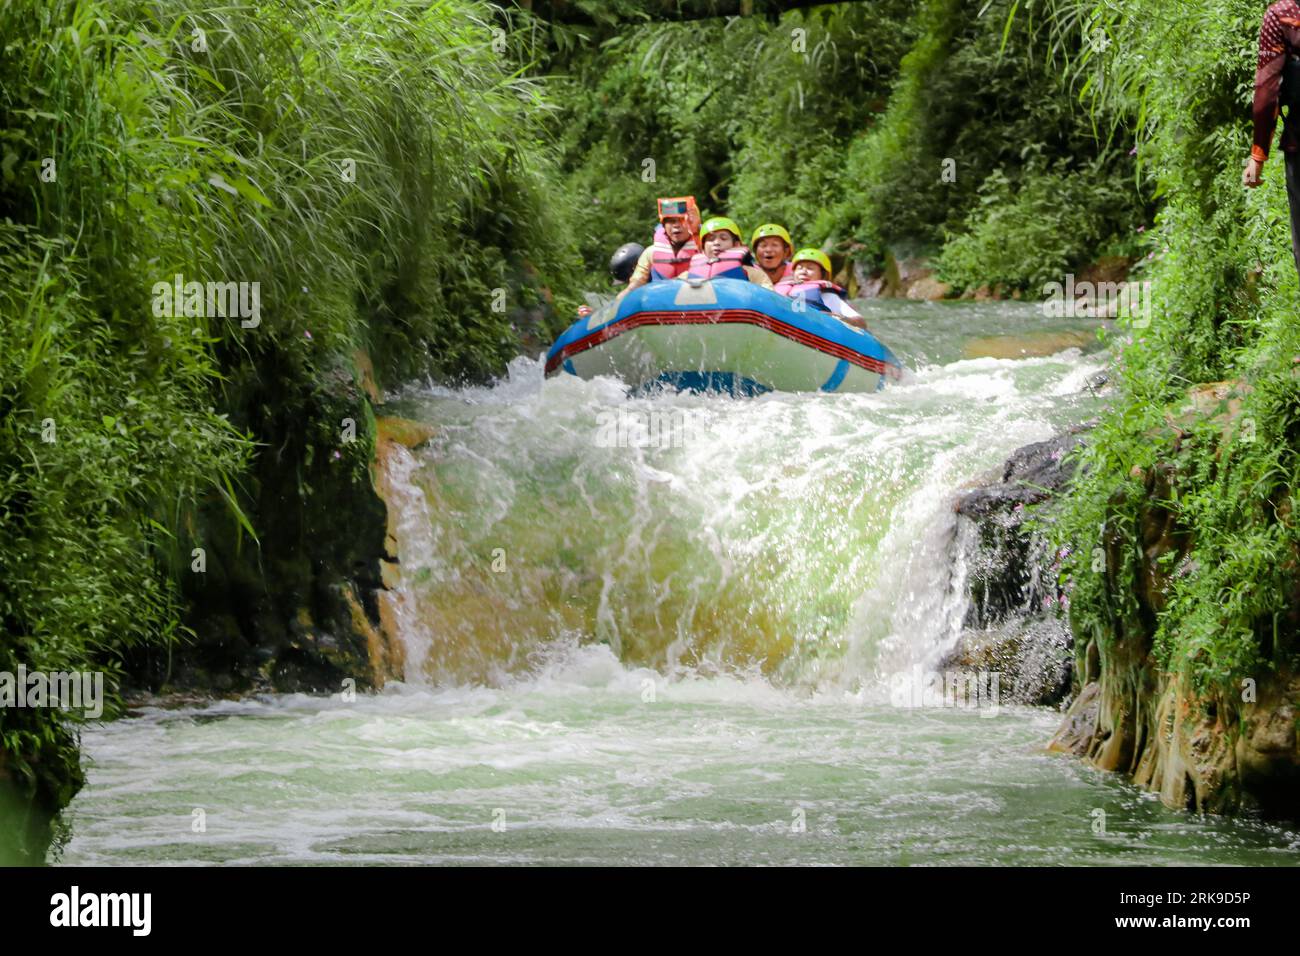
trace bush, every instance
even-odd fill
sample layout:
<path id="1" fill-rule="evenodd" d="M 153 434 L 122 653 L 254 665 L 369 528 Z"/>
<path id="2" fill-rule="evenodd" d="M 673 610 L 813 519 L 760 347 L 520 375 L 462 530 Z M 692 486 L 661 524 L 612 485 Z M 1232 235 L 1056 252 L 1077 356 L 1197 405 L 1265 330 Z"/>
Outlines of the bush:
<path id="1" fill-rule="evenodd" d="M 1037 292 L 1047 282 L 1063 282 L 1063 275 L 1083 265 L 1116 238 L 1109 233 L 1131 213 L 1132 190 L 1128 183 L 1116 181 L 1109 168 L 1111 158 L 1104 153 L 1082 170 L 1072 171 L 1063 159 L 1049 167 L 1037 149 L 1014 181 L 999 167 L 980 185 L 979 200 L 958 232 L 946 241 L 936 262 L 940 277 L 958 290 L 987 285 Z"/>
<path id="2" fill-rule="evenodd" d="M 482 378 L 501 370 L 518 345 L 518 325 L 541 320 L 554 329 L 577 301 L 577 261 L 564 208 L 548 201 L 554 161 L 539 122 L 547 107 L 538 86 L 492 48 L 495 8 L 479 2 L 261 2 L 197 9 L 178 0 L 13 0 L 0 6 L 6 56 L 0 62 L 0 191 L 7 217 L 0 229 L 0 669 L 115 670 L 131 647 L 170 645 L 182 632 L 176 573 L 188 568 L 201 506 L 218 503 L 227 521 L 255 542 L 257 514 L 307 508 L 310 464 L 338 441 L 340 403 L 334 381 L 352 377 L 354 350 L 369 347 L 382 380 L 425 374 Z M 80 783 L 74 737 L 60 712 L 0 710 L 0 779 L 48 809 L 61 807 Z M 154 286 L 181 274 L 186 280 L 259 283 L 260 325 L 245 328 L 238 317 L 155 310 Z M 250 465 L 257 451 L 274 456 L 275 468 L 299 497 L 260 503 Z M 368 441 L 341 445 L 353 481 L 367 483 Z M 255 548 L 242 554 L 259 578 Z M 492 307 L 500 289 L 508 308 Z"/>
<path id="3" fill-rule="evenodd" d="M 1300 340 L 1295 321 L 1296 274 L 1290 246 L 1280 155 L 1269 164 L 1266 185 L 1253 193 L 1241 188 L 1240 173 L 1251 144 L 1249 115 L 1262 4 L 1225 0 L 1175 10 L 1159 0 L 1126 0 L 1113 6 L 1084 3 L 1079 22 L 1114 34 L 1114 46 L 1083 69 L 1079 79 L 1141 131 L 1140 153 L 1165 203 L 1158 220 L 1150 274 L 1155 288 L 1151 327 L 1130 332 L 1116 370 L 1118 394 L 1082 454 L 1083 476 L 1068 500 L 1056 535 L 1074 551 L 1066 569 L 1073 588 L 1070 613 L 1078 630 L 1111 639 L 1132 630 L 1151 632 L 1159 666 L 1231 701 L 1239 699 L 1242 678 L 1295 660 L 1297 631 L 1296 571 L 1300 537 L 1293 515 L 1295 489 L 1300 485 L 1300 383 L 1295 372 Z M 1177 567 L 1166 568 L 1167 590 L 1151 621 L 1139 620 L 1142 509 L 1164 507 L 1187 548 Z M 1227 379 L 1239 382 L 1245 396 L 1233 423 L 1186 412 L 1188 387 Z M 1158 465 L 1173 466 L 1171 500 L 1152 502 L 1139 477 Z M 1121 558 L 1120 566 L 1097 569 L 1089 559 L 1094 548 L 1108 546 Z"/>

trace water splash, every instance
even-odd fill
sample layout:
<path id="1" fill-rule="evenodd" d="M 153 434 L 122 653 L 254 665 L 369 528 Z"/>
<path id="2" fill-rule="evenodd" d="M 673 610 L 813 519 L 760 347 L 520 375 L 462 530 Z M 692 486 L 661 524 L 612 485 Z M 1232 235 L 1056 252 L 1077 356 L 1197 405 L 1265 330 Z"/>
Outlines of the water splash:
<path id="1" fill-rule="evenodd" d="M 953 491 L 1027 442 L 1040 440 L 1086 413 L 1082 384 L 1101 366 L 1072 350 L 1051 357 L 1025 360 L 974 359 L 921 368 L 910 384 L 875 395 L 771 394 L 749 400 L 678 394 L 628 396 L 620 382 L 561 377 L 544 382 L 539 362 L 517 359 L 505 381 L 493 388 L 416 390 L 405 395 L 403 413 L 436 424 L 438 437 L 396 467 L 401 533 L 408 681 L 497 684 L 533 669 L 554 641 L 602 642 L 625 664 L 665 673 L 752 673 L 784 686 L 877 691 L 887 676 L 919 662 L 930 667 L 955 641 L 966 612 L 964 574 L 951 506 Z"/>

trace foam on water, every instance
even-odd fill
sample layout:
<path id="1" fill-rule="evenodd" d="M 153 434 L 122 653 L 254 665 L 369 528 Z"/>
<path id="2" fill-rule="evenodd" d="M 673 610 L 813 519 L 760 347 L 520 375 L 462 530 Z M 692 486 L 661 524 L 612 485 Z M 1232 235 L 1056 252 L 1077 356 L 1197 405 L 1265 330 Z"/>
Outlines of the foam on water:
<path id="1" fill-rule="evenodd" d="M 412 456 L 400 456 L 392 478 L 404 509 L 399 547 L 411 627 L 403 632 L 411 682 L 493 682 L 529 669 L 548 643 L 567 634 L 608 645 L 620 660 L 670 674 L 682 669 L 757 671 L 782 686 L 877 686 L 900 668 L 932 660 L 954 641 L 964 612 L 964 581 L 954 548 L 953 491 L 1022 444 L 1049 437 L 1064 423 L 1083 417 L 1093 399 L 1080 388 L 1102 366 L 1073 350 L 1051 358 L 963 360 L 919 369 L 907 384 L 875 395 L 770 394 L 750 400 L 681 394 L 630 396 L 619 382 L 561 376 L 543 384 L 540 363 L 519 358 L 498 388 L 410 390 L 402 403 L 406 414 L 439 424 L 439 435 Z M 652 446 L 609 424 L 650 421 L 673 423 Z"/>
<path id="2" fill-rule="evenodd" d="M 1282 864 L 1296 860 L 1300 834 L 1244 821 L 1199 819 L 1163 809 L 1152 797 L 1041 749 L 1057 715 L 1032 708 L 1004 708 L 995 720 L 957 709 L 897 710 L 840 691 L 792 692 L 755 676 L 685 673 L 675 678 L 621 663 L 607 646 L 557 642 L 531 673 L 495 686 L 395 686 L 354 700 L 285 695 L 177 711 L 155 708 L 87 734 L 91 782 L 68 814 L 74 835 L 64 863 L 278 864 L 595 863 L 1069 864 L 1215 862 Z M 1107 809 L 1110 833 L 1102 841 L 1090 829 L 1096 807 Z"/>

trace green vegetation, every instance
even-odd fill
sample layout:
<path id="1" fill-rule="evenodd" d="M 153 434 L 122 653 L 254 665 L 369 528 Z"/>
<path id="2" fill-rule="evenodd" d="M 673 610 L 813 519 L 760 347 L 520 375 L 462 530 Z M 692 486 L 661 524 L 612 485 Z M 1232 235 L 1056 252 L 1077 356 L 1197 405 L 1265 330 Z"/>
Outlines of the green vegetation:
<path id="1" fill-rule="evenodd" d="M 589 211 L 580 227 L 580 247 L 592 271 L 602 270 L 612 246 L 631 239 L 646 243 L 657 195 L 695 194 L 704 213 L 728 211 L 748 230 L 768 219 L 784 221 L 797 237 L 831 229 L 826 217 L 840 185 L 843 143 L 883 108 L 889 83 L 908 44 L 908 3 L 889 0 L 880 3 L 843 5 L 789 13 L 776 24 L 756 18 L 680 23 L 653 23 L 630 29 L 593 31 L 592 42 L 554 52 L 550 68 L 568 75 L 554 87 L 561 107 L 556 127 L 563 131 L 563 167 L 576 205 Z"/>
<path id="2" fill-rule="evenodd" d="M 1191 5 L 1143 0 L 1072 7 L 1074 21 L 1115 39 L 1104 55 L 1074 65 L 1082 88 L 1122 123 L 1141 130 L 1139 150 L 1144 172 L 1165 200 L 1152 241 L 1154 296 L 1150 328 L 1133 327 L 1123 341 L 1116 399 L 1082 454 L 1087 473 L 1071 499 L 1059 537 L 1076 545 L 1068 570 L 1074 584 L 1071 611 L 1077 627 L 1110 642 L 1127 633 L 1152 633 L 1161 668 L 1188 676 L 1199 689 L 1238 699 L 1242 679 L 1286 663 L 1294 654 L 1298 601 L 1295 580 L 1300 533 L 1295 525 L 1293 496 L 1300 464 L 1300 329 L 1295 320 L 1296 276 L 1290 248 L 1280 149 L 1266 167 L 1266 184 L 1252 193 L 1241 187 L 1241 171 L 1251 144 L 1250 105 L 1262 4 L 1231 0 Z M 1139 603 L 1144 546 L 1143 515 L 1153 507 L 1168 509 L 1176 545 L 1163 558 L 1167 587 L 1152 617 Z M 1243 395 L 1240 411 L 1230 416 L 1227 404 L 1196 414 L 1187 409 L 1190 387 L 1230 379 Z M 1150 477 L 1171 466 L 1168 481 L 1155 483 L 1159 500 L 1148 500 Z M 1094 569 L 1094 548 L 1109 556 L 1110 568 Z M 1059 17 L 1066 5 L 1049 4 Z"/>
<path id="3" fill-rule="evenodd" d="M 1031 291 L 1037 297 L 1048 282 L 1061 282 L 1063 275 L 1103 256 L 1118 256 L 1130 261 L 1142 258 L 1138 232 L 1126 237 L 1115 233 L 1116 223 L 1132 222 L 1141 213 L 1134 210 L 1134 192 L 1129 181 L 1116 177 L 1114 156 L 1104 151 L 1083 168 L 1071 169 L 1066 159 L 1049 166 L 1040 149 L 1028 150 L 1020 176 L 1014 182 L 999 168 L 990 173 L 980 187 L 978 204 L 966 216 L 965 229 L 951 235 L 938 256 L 938 269 L 943 278 L 962 290 L 984 285 Z"/>
<path id="4" fill-rule="evenodd" d="M 587 210 L 577 234 L 585 263 L 596 277 L 613 247 L 626 240 L 648 241 L 655 195 L 693 193 L 707 211 L 727 211 L 747 229 L 772 219 L 788 225 L 800 245 L 811 243 L 879 269 L 888 253 L 937 257 L 941 274 L 960 289 L 989 283 L 1038 292 L 1043 282 L 1081 268 L 1102 252 L 1126 255 L 1135 229 L 1149 221 L 1149 198 L 1138 186 L 1127 144 L 1109 142 L 1108 106 L 1085 110 L 1057 65 L 1035 54 L 1043 27 L 1031 17 L 1008 17 L 1018 2 L 999 0 L 973 8 L 956 0 L 929 0 L 921 5 L 881 0 L 788 12 L 775 21 L 752 18 L 587 30 L 589 41 L 551 49 L 548 68 L 570 77 L 557 83 L 564 170 L 575 208 Z M 653 160 L 655 180 L 644 182 L 645 163 Z M 1068 48 L 1076 50 L 1085 39 L 1072 34 Z"/>
<path id="5" fill-rule="evenodd" d="M 576 291 L 573 255 L 545 190 L 551 157 L 541 135 L 542 91 L 493 48 L 493 9 L 481 3 L 255 3 L 196 10 L 184 2 L 13 0 L 0 6 L 5 53 L 0 62 L 0 165 L 5 213 L 0 240 L 0 669 L 116 670 L 135 646 L 168 646 L 182 634 L 178 585 L 206 525 L 220 522 L 248 544 L 267 529 L 256 513 L 311 507 L 314 476 L 330 465 L 344 482 L 366 485 L 370 437 L 362 426 L 355 444 L 340 440 L 342 418 L 364 423 L 368 412 L 355 387 L 354 351 L 369 349 L 381 381 L 396 382 L 419 373 L 483 378 L 516 352 L 519 326 L 548 320 L 546 281 L 570 312 Z M 50 812 L 65 803 L 80 782 L 74 731 L 56 711 L 10 709 L 0 712 L 0 788 Z M 152 289 L 179 274 L 187 280 L 259 283 L 261 309 L 255 328 L 233 316 L 159 314 Z M 43 854 L 44 822 L 37 812 L 23 827 L 0 825 L 0 855 Z M 246 480 L 258 456 L 284 477 L 292 497 L 259 504 L 263 484 Z M 243 558 L 258 575 L 257 548 L 244 547 Z M 494 289 L 504 289 L 504 311 L 493 310 Z"/>

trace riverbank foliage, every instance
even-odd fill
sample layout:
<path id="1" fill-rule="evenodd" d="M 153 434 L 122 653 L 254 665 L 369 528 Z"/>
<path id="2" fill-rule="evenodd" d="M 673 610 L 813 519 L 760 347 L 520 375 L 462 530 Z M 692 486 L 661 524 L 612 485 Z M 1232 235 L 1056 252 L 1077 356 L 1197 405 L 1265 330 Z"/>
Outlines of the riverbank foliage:
<path id="1" fill-rule="evenodd" d="M 1130 255 L 1133 231 L 1147 220 L 1149 197 L 1135 177 L 1129 142 L 1112 141 L 1099 124 L 1108 120 L 1105 104 L 1094 114 L 1082 106 L 1057 65 L 1036 54 L 1041 22 L 1008 15 L 1020 4 L 1009 0 L 974 5 L 956 0 L 927 0 L 923 4 L 879 0 L 790 11 L 774 21 L 757 18 L 586 29 L 580 41 L 546 47 L 546 67 L 566 77 L 557 81 L 564 171 L 575 208 L 586 210 L 578 231 L 579 246 L 592 275 L 600 274 L 611 250 L 624 241 L 648 242 L 656 195 L 695 194 L 705 211 L 729 213 L 748 230 L 767 220 L 785 223 L 800 244 L 846 254 L 869 272 L 883 267 L 887 253 L 937 258 L 940 273 L 959 290 L 989 283 L 1032 291 L 1103 254 Z"/>
<path id="2" fill-rule="evenodd" d="M 1117 395 L 1090 439 L 1081 461 L 1087 472 L 1070 499 L 1059 538 L 1075 548 L 1067 570 L 1074 586 L 1070 609 L 1078 630 L 1107 639 L 1127 633 L 1152 633 L 1160 666 L 1229 701 L 1241 700 L 1242 682 L 1295 662 L 1300 596 L 1295 584 L 1300 541 L 1293 510 L 1300 466 L 1300 326 L 1296 322 L 1297 276 L 1290 245 L 1282 152 L 1275 144 L 1259 190 L 1244 189 L 1240 178 L 1252 143 L 1251 104 L 1263 4 L 1229 0 L 1193 5 L 1152 0 L 1123 0 L 1115 4 L 1037 4 L 1114 39 L 1104 54 L 1076 64 L 1080 85 L 1137 134 L 1143 173 L 1155 182 L 1164 200 L 1151 241 L 1153 296 L 1149 327 L 1132 321 L 1118 342 Z M 1137 600 L 1144 541 L 1143 513 L 1157 507 L 1170 513 L 1178 546 L 1167 553 L 1163 605 L 1146 621 Z M 1242 403 L 1195 410 L 1187 397 L 1196 385 L 1229 381 Z M 1166 500 L 1147 500 L 1147 478 L 1160 469 L 1172 469 Z M 1107 567 L 1092 557 L 1107 550 L 1120 556 L 1120 567 Z"/>
<path id="3" fill-rule="evenodd" d="M 521 330 L 550 327 L 552 289 L 567 314 L 576 300 L 576 262 L 546 192 L 552 157 L 539 124 L 546 106 L 539 86 L 498 50 L 495 8 L 476 2 L 249 3 L 198 8 L 173 0 L 12 0 L 0 5 L 0 174 L 0 588 L 0 670 L 107 670 L 111 676 L 131 647 L 171 645 L 182 632 L 180 590 L 207 519 L 235 525 L 250 544 L 245 556 L 256 575 L 257 493 L 246 480 L 254 458 L 272 454 L 284 476 L 299 475 L 296 496 L 273 507 L 301 508 L 312 493 L 303 478 L 312 462 L 332 459 L 358 483 L 368 482 L 369 435 L 349 444 L 340 433 L 344 415 L 365 422 L 354 354 L 368 349 L 381 382 L 397 383 L 416 374 L 482 378 L 516 353 Z M 64 805 L 80 783 L 74 726 L 55 710 L 0 710 L 0 785 L 49 810 Z M 257 283 L 259 314 L 192 314 L 161 307 L 153 288 L 179 275 L 191 282 Z M 43 853 L 39 813 L 20 826 L 0 822 L 0 854 Z"/>

